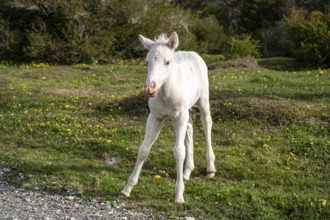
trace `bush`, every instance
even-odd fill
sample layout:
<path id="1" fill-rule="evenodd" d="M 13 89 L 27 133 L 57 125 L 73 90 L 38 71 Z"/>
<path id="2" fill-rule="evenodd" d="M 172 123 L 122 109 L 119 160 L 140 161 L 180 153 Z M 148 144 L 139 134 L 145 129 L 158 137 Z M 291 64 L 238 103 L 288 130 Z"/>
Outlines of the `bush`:
<path id="1" fill-rule="evenodd" d="M 41 21 L 39 27 L 37 28 L 33 28 L 33 30 L 28 30 L 24 33 L 26 33 L 26 39 L 28 43 L 23 49 L 24 55 L 30 59 L 36 61 L 40 61 L 40 62 L 44 61 L 47 62 L 51 61 L 54 57 L 53 58 L 55 47 L 56 49 L 56 45 L 53 45 L 52 38 L 51 40 L 51 35 L 47 32 L 47 28 L 45 23 Z"/>
<path id="2" fill-rule="evenodd" d="M 174 30 L 178 33 L 180 40 L 180 49 L 184 49 L 188 48 L 192 49 L 191 46 L 195 49 L 197 44 L 195 36 L 189 31 L 191 24 L 190 14 L 177 7 L 174 6 L 168 2 L 157 2 L 150 0 L 145 1 L 144 4 L 136 4 L 136 0 L 123 0 L 111 5 L 111 13 L 114 18 L 113 25 L 113 31 L 115 35 L 114 44 L 118 56 L 126 58 L 141 56 L 145 54 L 145 50 L 141 45 L 138 39 L 138 33 L 152 39 L 162 33 L 170 35 Z"/>
<path id="3" fill-rule="evenodd" d="M 10 29 L 10 22 L 0 19 L 0 59 L 8 61 L 15 60 L 16 60 L 16 51 L 18 51 L 20 46 L 19 45 L 19 38 L 20 40 L 19 32 Z"/>
<path id="4" fill-rule="evenodd" d="M 92 0 L 86 1 L 75 0 L 67 1 L 56 1 L 56 3 L 49 1 L 27 1 L 19 4 L 14 1 L 7 0 L 0 3 L 0 59 L 21 62 L 30 62 L 34 61 L 58 63 L 77 63 L 85 62 L 89 63 L 95 60 L 104 61 L 108 61 L 110 55 L 112 55 L 112 42 L 113 36 L 112 31 L 111 20 L 108 15 L 108 5 L 101 3 L 96 3 Z"/>
<path id="5" fill-rule="evenodd" d="M 198 43 L 198 49 L 197 49 L 200 53 L 219 54 L 223 53 L 227 50 L 226 45 L 227 47 L 226 42 L 228 41 L 228 37 L 225 35 L 224 31 L 223 26 L 218 23 L 215 17 L 211 16 L 202 18 L 196 17 L 194 17 L 193 22 L 191 29 L 192 33 L 196 36 Z"/>
<path id="6" fill-rule="evenodd" d="M 181 40 L 179 49 L 198 49 L 199 45 L 195 36 L 191 31 L 192 23 L 192 15 L 178 7 L 174 6 L 170 1 L 162 2 L 157 2 L 150 0 L 142 1 L 130 0 L 116 1 L 86 0 L 31 1 L 27 0 L 21 3 L 15 1 L 5 0 L 0 2 L 0 60 L 9 60 L 19 62 L 30 62 L 34 61 L 69 64 L 74 63 L 90 63 L 96 60 L 100 62 L 108 62 L 114 58 L 129 58 L 141 56 L 145 53 L 138 40 L 138 33 L 152 38 L 162 33 L 170 34 L 174 31 L 178 32 Z"/>
<path id="7" fill-rule="evenodd" d="M 262 54 L 267 57 L 282 57 L 289 56 L 291 52 L 290 50 L 291 46 L 291 45 L 284 33 L 285 31 L 285 26 L 283 22 L 277 22 L 274 26 L 274 27 L 263 30 L 261 34 L 262 46 Z"/>
<path id="8" fill-rule="evenodd" d="M 229 45 L 229 54 L 230 58 L 234 58 L 249 57 L 259 57 L 260 55 L 259 49 L 260 47 L 260 42 L 256 40 L 255 40 L 249 35 L 244 34 L 238 37 L 230 37 L 230 39 L 228 43 Z"/>
<path id="9" fill-rule="evenodd" d="M 292 10 L 290 16 L 285 18 L 286 26 L 286 33 L 288 38 L 292 44 L 292 51 L 294 56 L 299 60 L 307 64 L 312 67 L 318 66 L 319 67 L 326 66 L 330 66 L 330 12 L 324 13 L 317 11 L 313 11 L 309 14 L 302 10 Z"/>

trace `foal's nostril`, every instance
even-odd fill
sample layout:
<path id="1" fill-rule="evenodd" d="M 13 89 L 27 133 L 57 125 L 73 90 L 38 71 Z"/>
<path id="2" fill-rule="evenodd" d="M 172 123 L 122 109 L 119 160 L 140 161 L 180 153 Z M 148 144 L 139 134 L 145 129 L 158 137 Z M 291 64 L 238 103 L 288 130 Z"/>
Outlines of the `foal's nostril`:
<path id="1" fill-rule="evenodd" d="M 144 88 L 149 88 L 153 89 L 157 86 L 156 85 L 154 81 L 147 81 L 146 83 L 145 81 Z"/>
<path id="2" fill-rule="evenodd" d="M 151 88 L 155 88 L 156 85 L 154 81 L 150 81 L 152 82 L 149 82 L 149 87 Z"/>

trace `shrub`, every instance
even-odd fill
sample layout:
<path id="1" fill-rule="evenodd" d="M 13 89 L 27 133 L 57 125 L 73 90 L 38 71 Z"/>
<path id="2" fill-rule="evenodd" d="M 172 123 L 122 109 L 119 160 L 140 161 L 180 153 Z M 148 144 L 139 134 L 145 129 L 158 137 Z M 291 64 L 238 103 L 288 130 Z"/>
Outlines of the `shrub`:
<path id="1" fill-rule="evenodd" d="M 162 33 L 170 34 L 174 31 L 178 32 L 180 39 L 180 49 L 186 48 L 188 44 L 194 41 L 194 36 L 189 31 L 189 13 L 186 13 L 179 8 L 175 7 L 169 3 L 157 2 L 149 0 L 145 1 L 144 4 L 136 4 L 136 0 L 123 0 L 111 5 L 112 16 L 115 18 L 113 24 L 115 36 L 114 45 L 119 54 L 118 55 L 125 58 L 140 56 L 146 53 L 138 40 L 138 33 L 152 39 Z"/>
<path id="2" fill-rule="evenodd" d="M 20 37 L 19 36 L 19 32 L 10 29 L 10 22 L 7 21 L 3 19 L 0 19 L 0 59 L 8 61 L 15 60 L 16 58 L 16 51 L 19 50 L 19 41 Z"/>
<path id="3" fill-rule="evenodd" d="M 24 53 L 25 56 L 30 58 L 31 60 L 43 62 L 42 61 L 48 62 L 52 60 L 53 59 L 54 49 L 57 46 L 52 46 L 52 42 L 51 35 L 47 32 L 47 28 L 45 22 L 41 22 L 39 27 L 37 28 L 33 28 L 33 30 L 30 30 L 26 31 L 26 38 L 28 43 L 27 44 L 23 49 Z"/>
<path id="4" fill-rule="evenodd" d="M 268 57 L 282 57 L 289 56 L 291 51 L 290 52 L 291 45 L 284 33 L 285 31 L 285 24 L 282 22 L 277 22 L 273 27 L 266 29 L 261 32 L 262 48 L 262 54 Z"/>
<path id="5" fill-rule="evenodd" d="M 288 38 L 292 44 L 293 55 L 299 60 L 307 64 L 312 67 L 319 66 L 330 66 L 330 12 L 324 13 L 317 11 L 313 11 L 309 14 L 302 10 L 292 10 L 290 16 L 285 18 L 286 26 L 286 33 Z"/>
<path id="6" fill-rule="evenodd" d="M 113 36 L 111 19 L 109 17 L 109 6 L 104 3 L 96 3 L 92 0 L 86 1 L 75 0 L 67 1 L 56 1 L 56 5 L 49 1 L 38 2 L 36 1 L 27 1 L 21 4 L 11 1 L 6 0 L 0 4 L 0 59 L 22 62 L 43 61 L 55 63 L 77 63 L 85 62 L 89 63 L 95 60 L 103 61 L 107 61 L 113 53 L 112 46 Z"/>
<path id="7" fill-rule="evenodd" d="M 260 55 L 259 49 L 260 47 L 260 42 L 256 40 L 255 40 L 249 35 L 245 34 L 238 37 L 230 37 L 228 44 L 229 44 L 229 56 L 232 58 L 251 57 L 259 57 Z"/>
<path id="8" fill-rule="evenodd" d="M 214 16 L 210 16 L 208 17 L 201 18 L 197 17 L 194 17 L 193 22 L 191 29 L 192 33 L 195 35 L 198 42 L 198 51 L 201 53 L 217 54 L 224 53 L 226 50 L 226 43 L 228 39 L 228 38 L 224 32 L 223 26 L 219 24 Z"/>

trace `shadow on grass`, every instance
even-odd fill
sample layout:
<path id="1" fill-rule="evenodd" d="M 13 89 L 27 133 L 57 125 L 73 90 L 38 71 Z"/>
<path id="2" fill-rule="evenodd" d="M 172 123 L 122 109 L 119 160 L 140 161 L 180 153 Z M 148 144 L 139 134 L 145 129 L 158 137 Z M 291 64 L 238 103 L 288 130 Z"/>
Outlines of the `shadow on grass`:
<path id="1" fill-rule="evenodd" d="M 246 120 L 254 122 L 261 122 L 266 123 L 272 126 L 284 126 L 292 123 L 307 124 L 321 123 L 325 125 L 330 125 L 330 118 L 328 114 L 322 114 L 327 111 L 327 106 L 319 106 L 316 108 L 312 108 L 299 102 L 293 102 L 292 99 L 274 98 L 269 97 L 266 95 L 249 93 L 245 93 L 242 95 L 235 95 L 232 93 L 228 93 L 224 92 L 223 94 L 220 92 L 211 96 L 211 104 L 212 116 L 215 121 L 219 119 L 232 120 Z M 330 93 L 323 92 L 318 95 L 306 94 L 296 94 L 298 100 L 306 100 L 301 98 L 303 97 L 307 100 L 314 100 L 329 97 Z"/>
<path id="2" fill-rule="evenodd" d="M 211 96 L 210 100 L 213 119 L 216 120 L 219 118 L 229 118 L 237 120 L 241 120 L 260 121 L 265 122 L 272 126 L 281 126 L 293 123 L 299 123 L 306 122 L 312 117 L 330 124 L 330 120 L 328 116 L 323 115 L 314 115 L 317 112 L 307 111 L 300 105 L 296 104 L 290 100 L 294 99 L 308 101 L 330 97 L 330 93 L 325 91 L 321 92 L 302 93 L 296 92 L 296 94 L 291 94 L 289 101 L 285 94 L 274 94 L 270 91 L 262 93 L 260 92 L 244 92 L 244 94 L 236 94 L 231 91 L 227 91 L 223 91 L 211 92 Z M 142 92 L 137 95 L 132 95 L 126 98 L 119 100 L 114 100 L 108 103 L 102 102 L 94 108 L 100 113 L 106 114 L 113 113 L 130 117 L 140 117 L 144 119 L 148 116 L 149 111 L 148 106 L 148 99 Z M 193 111 L 192 114 L 199 114 L 199 111 Z M 233 103 L 230 104 L 226 103 L 226 100 Z"/>
<path id="3" fill-rule="evenodd" d="M 275 57 L 271 58 L 265 58 L 257 59 L 258 65 L 261 67 L 268 69 L 280 71 L 294 71 L 303 70 L 308 68 L 309 67 L 304 64 L 299 62 L 296 59 L 287 57 Z"/>
<path id="4" fill-rule="evenodd" d="M 122 99 L 115 99 L 111 101 L 107 102 L 103 102 L 96 105 L 95 110 L 96 110 L 100 113 L 106 114 L 110 113 L 114 113 L 122 115 L 133 116 L 146 116 L 149 114 L 148 103 L 148 99 L 143 92 L 142 92 L 137 95 L 131 95 L 126 98 Z"/>

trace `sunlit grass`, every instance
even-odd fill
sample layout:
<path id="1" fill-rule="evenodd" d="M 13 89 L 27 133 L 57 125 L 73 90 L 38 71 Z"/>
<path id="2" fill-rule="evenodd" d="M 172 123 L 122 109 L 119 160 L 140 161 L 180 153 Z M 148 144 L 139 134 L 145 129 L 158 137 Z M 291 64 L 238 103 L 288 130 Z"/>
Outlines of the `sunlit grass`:
<path id="1" fill-rule="evenodd" d="M 276 68 L 244 69 L 231 68 L 210 71 L 211 106 L 213 121 L 213 144 L 216 157 L 216 166 L 218 171 L 215 178 L 211 180 L 206 179 L 205 140 L 197 109 L 191 111 L 194 124 L 195 169 L 192 174 L 192 179 L 186 182 L 185 205 L 174 205 L 175 163 L 172 150 L 176 138 L 171 124 L 167 123 L 146 162 L 140 180 L 129 199 L 120 199 L 130 207 L 138 209 L 146 207 L 166 212 L 168 216 L 192 216 L 213 219 L 229 218 L 233 219 L 244 218 L 287 219 L 291 218 L 308 219 L 326 219 L 329 215 L 329 149 L 330 69 L 280 71 Z M 142 93 L 142 87 L 148 70 L 137 61 L 133 63 L 121 62 L 115 65 L 97 65 L 50 66 L 46 64 L 35 64 L 16 66 L 0 64 L 0 165 L 12 168 L 12 172 L 6 177 L 11 183 L 27 187 L 33 187 L 59 193 L 63 187 L 71 191 L 81 191 L 83 197 L 100 197 L 111 201 L 118 198 L 118 194 L 132 171 L 140 144 L 143 138 L 147 111 L 146 107 L 147 99 Z M 106 158 L 117 157 L 118 163 L 111 165 L 105 163 Z M 19 178 L 19 173 L 24 173 L 24 179 Z"/>

